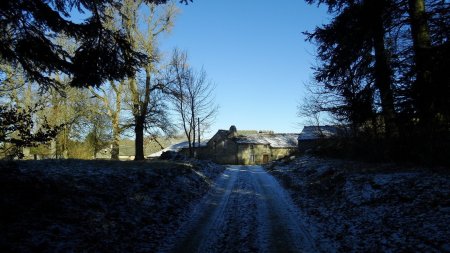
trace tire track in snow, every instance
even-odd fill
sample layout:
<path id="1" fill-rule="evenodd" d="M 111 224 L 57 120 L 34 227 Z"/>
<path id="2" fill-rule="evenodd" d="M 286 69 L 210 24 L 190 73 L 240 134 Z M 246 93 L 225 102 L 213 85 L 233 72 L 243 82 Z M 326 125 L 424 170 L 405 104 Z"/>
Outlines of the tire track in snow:
<path id="1" fill-rule="evenodd" d="M 300 212 L 293 204 L 289 196 L 273 177 L 260 166 L 229 166 L 217 181 L 213 190 L 197 205 L 188 221 L 182 226 L 174 237 L 167 239 L 166 245 L 159 252 L 317 252 L 314 241 L 300 220 Z"/>
<path id="2" fill-rule="evenodd" d="M 224 230 L 221 239 L 215 247 L 218 252 L 253 252 L 257 251 L 258 247 L 256 236 L 254 232 L 257 226 L 257 221 L 255 213 L 256 206 L 257 207 L 254 194 L 254 186 L 251 182 L 251 176 L 249 171 L 244 168 L 235 166 L 238 171 L 238 177 L 233 188 L 224 217 L 225 223 Z"/>
<path id="3" fill-rule="evenodd" d="M 250 169 L 253 171 L 255 184 L 257 190 L 257 194 L 261 197 L 260 202 L 262 202 L 258 210 L 258 214 L 260 229 L 259 239 L 261 244 L 264 245 L 263 252 L 318 252 L 317 248 L 311 235 L 301 221 L 301 214 L 290 198 L 288 194 L 280 185 L 272 175 L 268 174 L 261 166 L 254 166 Z"/>
<path id="4" fill-rule="evenodd" d="M 195 207 L 189 220 L 184 223 L 172 238 L 167 238 L 165 243 L 158 252 L 206 252 L 205 249 L 215 244 L 220 235 L 224 222 L 223 215 L 229 199 L 232 188 L 233 187 L 238 175 L 237 169 L 227 168 L 215 183 L 215 184 L 211 192 Z"/>

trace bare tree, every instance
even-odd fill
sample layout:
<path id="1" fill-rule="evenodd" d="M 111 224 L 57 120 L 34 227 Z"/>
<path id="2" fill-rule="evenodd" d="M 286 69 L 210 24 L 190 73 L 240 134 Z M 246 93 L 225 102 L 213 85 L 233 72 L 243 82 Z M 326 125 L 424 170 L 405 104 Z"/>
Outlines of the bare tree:
<path id="1" fill-rule="evenodd" d="M 297 106 L 297 116 L 304 119 L 304 123 L 315 126 L 319 127 L 321 124 L 321 114 L 327 110 L 322 106 L 323 102 L 323 93 L 314 92 L 310 86 L 305 85 L 307 91 L 307 95 L 303 97 L 303 99 Z"/>
<path id="2" fill-rule="evenodd" d="M 145 7 L 141 2 L 137 2 L 133 0 L 126 0 L 122 12 L 126 14 L 127 18 L 122 21 L 129 39 L 134 47 L 140 52 L 148 56 L 149 60 L 141 66 L 141 70 L 137 72 L 135 76 L 128 79 L 130 108 L 133 116 L 133 123 L 129 126 L 134 127 L 135 137 L 135 160 L 144 160 L 144 132 L 154 135 L 161 131 L 170 133 L 172 128 L 167 113 L 162 91 L 166 87 L 158 77 L 161 68 L 160 61 L 160 57 L 157 46 L 157 39 L 159 35 L 170 30 L 173 25 L 173 19 L 176 13 L 176 9 L 174 5 L 170 5 L 166 6 L 162 9 L 154 4 L 148 4 L 146 14 L 143 18 L 139 15 L 141 10 Z"/>
<path id="3" fill-rule="evenodd" d="M 109 84 L 110 89 L 105 89 L 100 87 L 96 89 L 90 88 L 92 94 L 102 102 L 111 121 L 112 131 L 112 138 L 111 159 L 115 160 L 119 160 L 119 154 L 120 146 L 119 148 L 120 138 L 123 129 L 120 123 L 120 116 L 122 109 L 122 104 L 124 87 L 125 85 L 123 80 L 117 83 L 111 80 Z"/>
<path id="4" fill-rule="evenodd" d="M 201 129 L 205 130 L 210 126 L 218 112 L 218 105 L 215 104 L 213 94 L 215 87 L 207 78 L 206 72 L 203 69 L 198 72 L 194 71 L 187 63 L 187 53 L 174 50 L 172 60 L 170 65 L 171 81 L 172 100 L 175 110 L 178 115 L 184 132 L 189 144 L 189 153 L 191 157 L 194 156 L 194 150 L 196 146 L 196 139 L 198 139 L 198 145 L 200 145 L 200 139 Z"/>
<path id="5" fill-rule="evenodd" d="M 120 135 L 127 129 L 133 129 L 135 136 L 135 160 L 144 160 L 144 133 L 150 134 L 151 138 L 163 132 L 171 132 L 172 128 L 167 114 L 163 90 L 165 86 L 159 77 L 161 71 L 160 56 L 157 45 L 157 39 L 161 34 L 170 30 L 173 25 L 173 19 L 177 11 L 173 4 L 162 7 L 152 4 L 148 4 L 144 1 L 124 0 L 120 10 L 108 9 L 105 13 L 115 18 L 104 25 L 110 29 L 116 31 L 122 31 L 127 35 L 127 39 L 134 51 L 146 55 L 148 60 L 142 63 L 137 71 L 131 76 L 118 82 L 109 81 L 109 89 L 97 88 L 91 88 L 91 93 L 103 103 L 111 120 L 113 131 L 113 138 L 111 154 L 111 159 L 118 159 Z M 127 119 L 125 117 L 126 113 L 121 112 L 128 109 L 132 117 Z"/>

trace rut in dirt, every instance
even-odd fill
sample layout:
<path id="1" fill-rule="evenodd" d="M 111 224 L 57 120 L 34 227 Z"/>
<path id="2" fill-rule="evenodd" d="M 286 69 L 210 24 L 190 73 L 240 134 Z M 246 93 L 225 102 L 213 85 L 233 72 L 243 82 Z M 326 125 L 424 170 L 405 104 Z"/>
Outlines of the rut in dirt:
<path id="1" fill-rule="evenodd" d="M 277 181 L 260 166 L 229 166 L 216 182 L 212 190 L 195 208 L 188 220 L 181 227 L 176 234 L 166 240 L 165 244 L 159 252 L 318 252 L 313 239 L 308 230 L 301 221 L 302 216 L 298 209 L 293 204 L 287 192 L 281 187 Z"/>

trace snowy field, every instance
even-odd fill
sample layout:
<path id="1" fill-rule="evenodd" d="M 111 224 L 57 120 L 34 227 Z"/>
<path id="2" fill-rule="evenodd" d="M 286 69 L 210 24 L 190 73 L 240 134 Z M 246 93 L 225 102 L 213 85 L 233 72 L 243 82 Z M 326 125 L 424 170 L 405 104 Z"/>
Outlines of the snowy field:
<path id="1" fill-rule="evenodd" d="M 190 213 L 190 209 L 210 188 L 213 181 L 224 169 L 220 166 L 205 162 L 182 162 L 160 161 L 130 162 L 63 160 L 43 160 L 41 161 L 0 162 L 0 225 L 0 252 L 154 252 L 160 245 L 161 239 L 174 232 Z"/>
<path id="2" fill-rule="evenodd" d="M 363 163 L 321 159 L 310 157 L 301 157 L 293 161 L 284 163 L 280 162 L 266 166 L 267 170 L 278 179 L 288 189 L 293 200 L 305 215 L 303 218 L 307 227 L 316 228 L 312 235 L 316 238 L 316 243 L 323 252 L 450 252 L 450 170 L 446 168 L 427 169 L 423 168 L 411 168 L 389 164 L 367 164 Z"/>

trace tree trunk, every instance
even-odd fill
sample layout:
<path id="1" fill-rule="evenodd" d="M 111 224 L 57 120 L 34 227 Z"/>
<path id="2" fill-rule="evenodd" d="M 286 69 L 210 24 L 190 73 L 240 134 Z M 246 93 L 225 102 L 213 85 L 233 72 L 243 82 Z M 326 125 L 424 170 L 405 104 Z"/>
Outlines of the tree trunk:
<path id="1" fill-rule="evenodd" d="M 396 122 L 393 93 L 391 85 L 392 79 L 391 81 L 392 72 L 389 63 L 385 46 L 385 38 L 384 40 L 385 31 L 383 23 L 382 15 L 385 3 L 383 0 L 372 0 L 375 5 L 375 9 L 377 12 L 374 16 L 375 19 L 373 25 L 373 43 L 375 54 L 375 86 L 379 89 L 383 116 L 385 124 L 387 138 L 398 137 L 398 128 Z"/>
<path id="2" fill-rule="evenodd" d="M 194 132 L 192 134 L 192 138 L 191 143 L 192 141 L 192 147 L 195 148 L 196 146 L 196 141 L 195 143 L 196 137 L 196 133 L 195 126 L 192 132 Z"/>
<path id="3" fill-rule="evenodd" d="M 424 0 L 408 0 L 409 8 L 410 21 L 411 29 L 411 33 L 413 41 L 413 47 L 415 55 L 414 59 L 415 63 L 416 79 L 414 94 L 416 94 L 416 100 L 420 117 L 423 124 L 430 124 L 433 113 L 433 91 L 430 68 L 431 64 L 431 44 L 425 9 Z"/>
<path id="4" fill-rule="evenodd" d="M 192 123 L 194 120 L 195 122 L 195 118 L 192 118 L 191 120 L 191 124 L 190 128 L 191 126 L 192 135 L 190 152 L 190 156 L 192 159 L 195 155 L 196 142 L 195 144 L 196 137 L 196 133 L 195 124 Z"/>
<path id="5" fill-rule="evenodd" d="M 136 125 L 135 126 L 135 160 L 143 160 L 145 159 L 144 154 L 144 120 L 142 116 L 137 116 L 135 120 Z"/>
<path id="6" fill-rule="evenodd" d="M 113 121 L 112 119 L 113 127 L 113 139 L 111 151 L 111 159 L 114 160 L 119 160 L 120 144 L 120 129 L 119 124 L 118 113 L 115 115 L 113 115 Z"/>
<path id="7" fill-rule="evenodd" d="M 198 131 L 198 135 L 197 133 L 198 137 L 198 147 L 200 147 L 201 143 L 200 128 L 200 118 L 198 118 L 197 121 Z"/>
<path id="8" fill-rule="evenodd" d="M 124 85 L 123 81 L 119 82 L 117 86 L 114 81 L 110 81 L 112 87 L 114 91 L 116 96 L 115 101 L 115 110 L 110 110 L 110 115 L 112 119 L 113 140 L 112 144 L 111 155 L 111 159 L 114 160 L 119 160 L 120 148 L 120 138 L 121 130 L 119 125 L 120 117 L 122 98 L 122 93 Z"/>
<path id="9" fill-rule="evenodd" d="M 97 128 L 95 125 L 93 131 L 94 136 L 93 139 L 94 137 L 93 142 L 93 155 L 94 159 L 96 159 L 97 149 L 98 142 L 97 133 Z"/>
<path id="10" fill-rule="evenodd" d="M 191 141 L 192 139 L 191 134 L 192 132 L 190 128 L 188 132 L 188 127 L 187 129 L 186 124 L 187 123 L 183 122 L 183 126 L 184 128 L 185 134 L 187 138 L 188 143 L 189 157 L 192 157 L 193 154 Z M 183 120 L 184 122 L 184 119 Z"/>
<path id="11" fill-rule="evenodd" d="M 146 110 L 142 109 L 146 107 L 149 104 L 142 103 L 139 96 L 138 89 L 136 82 L 136 79 L 130 77 L 130 89 L 132 97 L 133 105 L 133 112 L 135 128 L 135 159 L 136 161 L 140 160 L 144 160 L 144 130 Z M 149 92 L 146 88 L 146 96 Z"/>
<path id="12" fill-rule="evenodd" d="M 192 158 L 193 156 L 193 149 L 191 139 L 191 137 L 189 137 L 188 140 L 189 153 L 189 157 Z"/>

